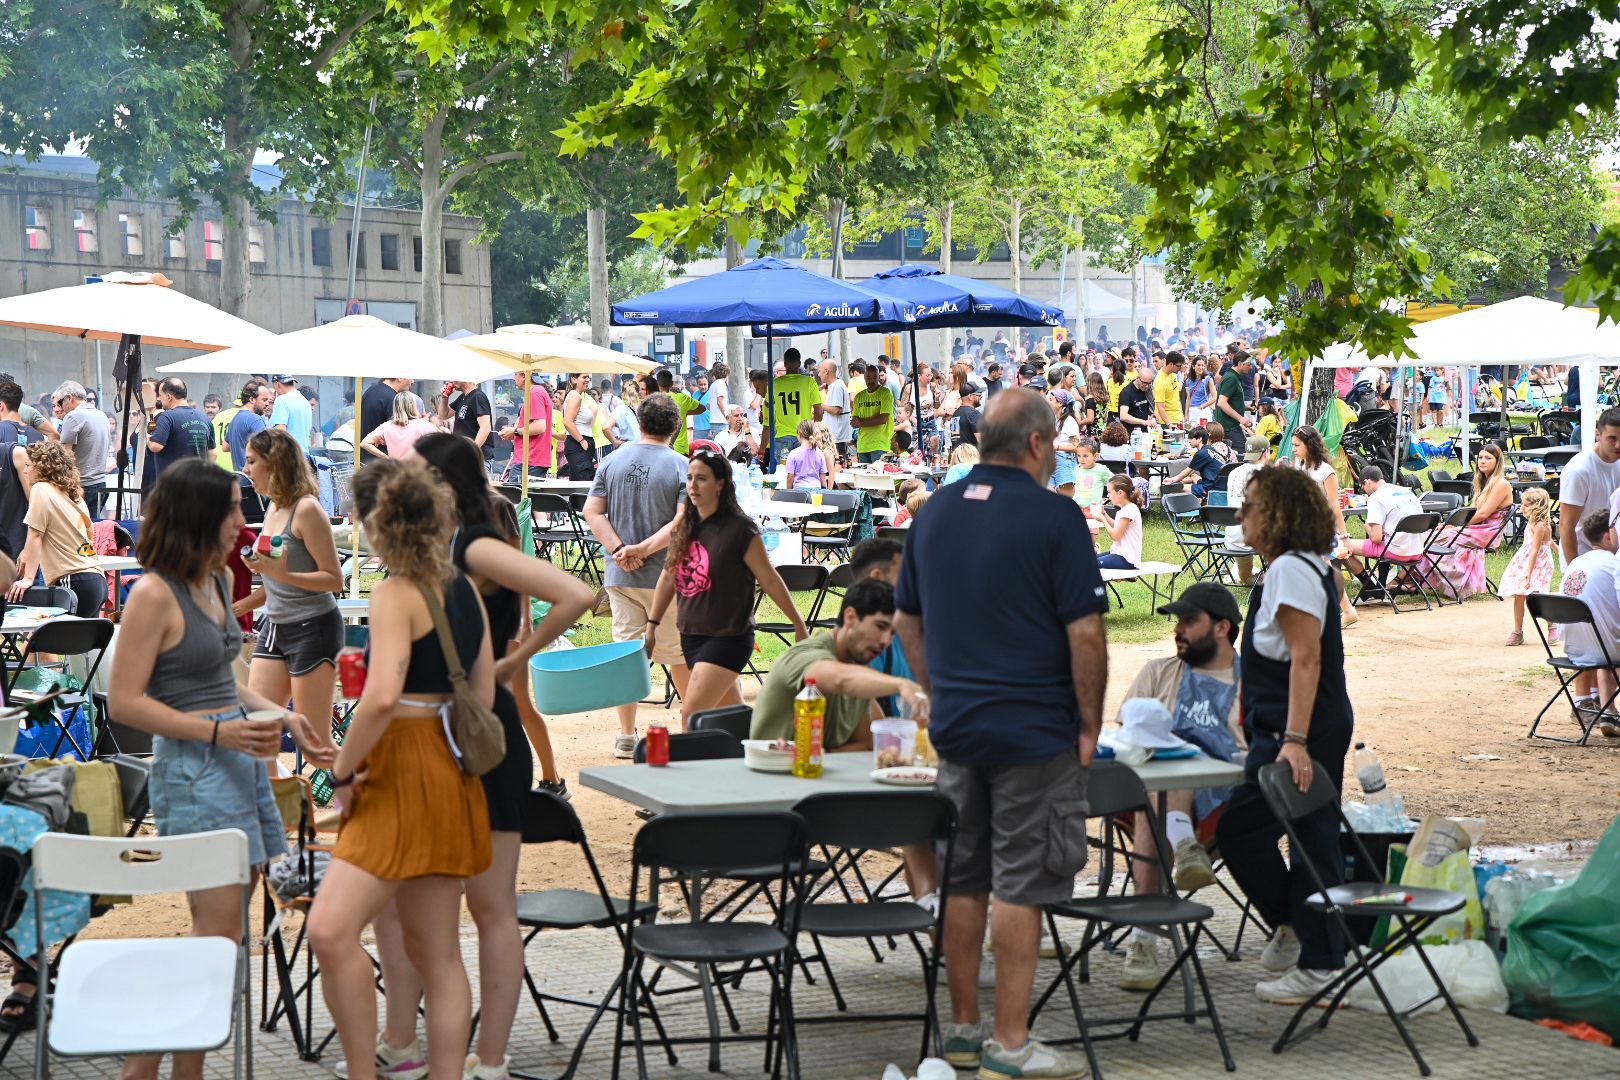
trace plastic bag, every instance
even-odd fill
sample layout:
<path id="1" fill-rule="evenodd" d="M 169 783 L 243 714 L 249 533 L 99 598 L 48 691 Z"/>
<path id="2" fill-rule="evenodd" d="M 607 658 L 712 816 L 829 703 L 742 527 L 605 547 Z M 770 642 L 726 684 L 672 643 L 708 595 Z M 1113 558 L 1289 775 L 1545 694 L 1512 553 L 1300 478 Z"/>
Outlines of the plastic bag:
<path id="1" fill-rule="evenodd" d="M 1448 890 L 1462 895 L 1466 900 L 1462 909 L 1431 924 L 1422 936 L 1424 943 L 1449 944 L 1464 940 L 1484 939 L 1485 919 L 1476 882 L 1468 854 L 1468 835 L 1460 825 L 1445 818 L 1432 816 L 1424 819 L 1406 850 L 1407 860 L 1400 877 L 1399 884 Z"/>
<path id="2" fill-rule="evenodd" d="M 1464 941 L 1457 944 L 1426 947 L 1425 952 L 1443 982 L 1459 1006 L 1502 1013 L 1507 1011 L 1509 999 L 1495 955 L 1482 941 Z M 1407 950 L 1381 965 L 1374 973 L 1396 1010 L 1405 1011 L 1436 995 L 1435 984 L 1413 950 Z M 1354 986 L 1347 997 L 1348 1006 L 1381 1012 L 1383 1007 L 1369 981 L 1364 979 Z M 1418 1011 L 1425 1012 L 1443 1008 L 1444 1002 L 1437 998 Z"/>
<path id="3" fill-rule="evenodd" d="M 1620 905 L 1614 901 L 1620 894 L 1620 821 L 1612 823 L 1580 874 L 1570 883 L 1536 893 L 1525 899 L 1508 927 L 1508 953 L 1502 967 L 1515 1015 L 1589 1022 L 1612 1036 L 1620 1036 Z"/>

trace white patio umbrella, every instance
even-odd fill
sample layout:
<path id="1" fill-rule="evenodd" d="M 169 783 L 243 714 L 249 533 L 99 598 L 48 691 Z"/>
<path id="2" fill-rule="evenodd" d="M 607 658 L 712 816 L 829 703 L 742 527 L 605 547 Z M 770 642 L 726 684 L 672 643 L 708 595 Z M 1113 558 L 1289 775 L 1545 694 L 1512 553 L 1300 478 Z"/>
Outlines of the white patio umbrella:
<path id="1" fill-rule="evenodd" d="M 282 373 L 290 375 L 354 377 L 356 401 L 360 401 L 362 378 L 452 379 L 471 382 L 512 377 L 514 368 L 489 356 L 470 351 L 460 344 L 408 330 L 368 315 L 351 315 L 327 324 L 278 335 L 267 335 L 268 340 L 183 360 L 157 369 L 166 373 Z M 359 596 L 360 527 L 355 521 L 355 558 L 351 594 Z M 357 432 L 355 443 L 355 468 L 361 465 L 360 441 L 366 433 Z"/>
<path id="2" fill-rule="evenodd" d="M 275 340 L 273 333 L 172 288 L 170 279 L 159 273 L 113 272 L 98 282 L 0 298 L 0 324 L 87 339 L 119 342 L 113 377 L 120 386 L 120 433 L 116 461 L 121 478 L 129 465 L 129 419 L 135 388 L 141 382 L 142 344 L 198 350 L 215 350 Z M 114 518 L 122 518 L 125 490 L 120 481 L 115 497 Z"/>
<path id="3" fill-rule="evenodd" d="M 642 374 L 657 370 L 660 364 L 575 339 L 544 325 L 520 324 L 500 328 L 494 333 L 459 339 L 459 344 L 531 373 L 568 374 Z M 530 419 L 530 393 L 524 392 L 520 429 L 527 434 Z M 527 492 L 528 452 L 523 452 L 522 488 Z"/>

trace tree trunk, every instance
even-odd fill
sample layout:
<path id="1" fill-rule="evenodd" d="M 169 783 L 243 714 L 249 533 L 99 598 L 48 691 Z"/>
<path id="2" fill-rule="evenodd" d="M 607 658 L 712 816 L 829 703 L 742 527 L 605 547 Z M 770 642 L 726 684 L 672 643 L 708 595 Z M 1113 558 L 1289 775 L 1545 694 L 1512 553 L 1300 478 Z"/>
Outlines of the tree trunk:
<path id="1" fill-rule="evenodd" d="M 1136 327 L 1138 323 L 1138 285 L 1137 268 L 1134 264 L 1130 270 L 1130 282 L 1131 286 L 1130 299 L 1130 310 L 1129 325 L 1127 329 L 1128 341 L 1137 342 Z"/>
<path id="2" fill-rule="evenodd" d="M 742 405 L 746 410 L 750 389 L 748 374 L 748 365 L 744 341 L 744 326 L 728 326 L 726 330 L 726 359 L 730 372 L 728 383 L 728 401 Z M 728 270 L 738 267 L 744 262 L 742 245 L 728 232 L 725 241 L 725 262 Z"/>
<path id="3" fill-rule="evenodd" d="M 225 114 L 222 131 L 224 166 L 228 177 L 229 193 L 222 211 L 221 308 L 232 315 L 244 318 L 248 287 L 249 252 L 247 243 L 249 207 L 246 191 L 251 183 L 251 169 L 257 146 L 251 122 L 252 108 L 248 93 L 254 50 L 253 34 L 240 4 L 229 4 L 224 15 L 227 50 L 231 69 L 227 91 L 233 105 Z"/>
<path id="4" fill-rule="evenodd" d="M 445 112 L 440 114 L 424 131 L 422 151 L 421 186 L 422 201 L 421 224 L 423 253 L 421 279 L 421 308 L 418 329 L 429 336 L 442 337 L 444 333 L 443 263 L 444 255 L 442 216 L 447 193 L 444 187 L 444 153 L 442 140 Z"/>
<path id="5" fill-rule="evenodd" d="M 830 200 L 829 213 L 831 217 L 832 251 L 832 276 L 836 279 L 842 279 L 844 275 L 844 226 L 847 209 L 845 201 L 841 199 Z M 839 368 L 841 373 L 846 369 L 849 344 L 849 330 L 840 328 L 837 332 L 837 348 Z"/>
<path id="6" fill-rule="evenodd" d="M 1011 287 L 1014 292 L 1022 293 L 1022 225 L 1024 213 L 1024 204 L 1022 198 L 1016 196 L 1011 200 L 1008 228 L 1009 251 L 1011 266 Z"/>
<path id="7" fill-rule="evenodd" d="M 603 348 L 608 347 L 610 335 L 609 298 L 609 269 L 606 232 L 606 207 L 599 207 L 586 210 L 588 252 L 589 310 L 592 343 Z"/>
<path id="8" fill-rule="evenodd" d="M 939 265 L 942 272 L 948 274 L 952 272 L 954 201 L 947 199 L 938 210 L 941 239 L 939 257 Z"/>
<path id="9" fill-rule="evenodd" d="M 1086 317 L 1086 298 L 1085 281 L 1087 262 L 1084 233 L 1085 216 L 1078 216 L 1076 227 L 1076 246 L 1078 258 L 1076 272 L 1076 329 L 1077 345 L 1084 345 L 1089 339 Z"/>

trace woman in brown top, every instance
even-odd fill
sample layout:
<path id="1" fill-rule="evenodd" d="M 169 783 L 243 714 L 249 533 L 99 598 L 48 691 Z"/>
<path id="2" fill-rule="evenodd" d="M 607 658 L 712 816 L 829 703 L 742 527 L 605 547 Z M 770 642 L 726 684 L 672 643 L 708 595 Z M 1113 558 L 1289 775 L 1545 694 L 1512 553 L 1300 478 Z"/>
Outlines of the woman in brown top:
<path id="1" fill-rule="evenodd" d="M 683 728 L 693 713 L 723 705 L 743 704 L 736 680 L 752 656 L 754 646 L 753 617 L 755 581 L 793 624 L 797 640 L 804 640 L 809 633 L 783 580 L 770 563 L 756 525 L 738 505 L 730 462 L 717 452 L 699 448 L 691 454 L 685 500 L 677 507 L 664 569 L 658 581 L 647 627 L 647 646 L 650 655 L 655 631 L 676 596 L 678 626 L 690 676 L 682 707 Z"/>

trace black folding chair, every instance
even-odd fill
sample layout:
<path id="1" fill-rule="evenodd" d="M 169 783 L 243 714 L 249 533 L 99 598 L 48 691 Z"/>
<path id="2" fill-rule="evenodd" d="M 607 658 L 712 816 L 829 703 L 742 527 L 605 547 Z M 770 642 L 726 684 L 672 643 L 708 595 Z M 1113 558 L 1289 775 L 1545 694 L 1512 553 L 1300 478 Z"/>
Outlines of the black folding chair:
<path id="1" fill-rule="evenodd" d="M 66 658 L 93 654 L 82 682 L 86 686 L 90 686 L 114 633 L 114 625 L 110 620 L 61 617 L 43 623 L 31 633 L 16 669 L 10 672 L 6 687 L 6 700 L 13 705 L 27 706 L 31 696 L 16 689 L 17 683 L 30 658 L 43 654 L 55 654 L 61 659 L 50 666 L 65 667 Z M 86 706 L 88 699 L 84 692 L 71 692 L 54 699 L 42 716 L 59 729 L 59 735 L 51 753 L 52 758 L 58 755 L 64 742 L 70 744 L 80 760 L 90 761 L 94 738 L 89 746 L 80 746 L 58 711 Z"/>
<path id="2" fill-rule="evenodd" d="M 1161 497 L 1162 507 L 1172 529 L 1172 535 L 1182 555 L 1185 572 L 1190 572 L 1195 580 L 1202 580 L 1211 574 L 1213 561 L 1211 550 L 1220 543 L 1224 543 L 1224 538 L 1212 535 L 1201 522 L 1202 502 L 1197 496 L 1190 493 L 1171 493 Z"/>
<path id="3" fill-rule="evenodd" d="M 806 519 L 804 523 L 803 540 L 806 557 L 825 562 L 835 557 L 846 556 L 851 546 L 850 540 L 862 500 L 862 493 L 855 491 L 828 491 L 822 493 L 821 502 L 823 506 L 837 507 L 837 513 Z"/>
<path id="4" fill-rule="evenodd" d="M 572 501 L 566 496 L 553 493 L 539 492 L 529 495 L 531 512 L 535 517 L 534 537 L 538 556 L 553 561 L 559 556 L 564 569 L 599 587 L 603 581 L 595 557 L 600 546 L 576 513 Z M 541 527 L 539 519 L 543 514 L 548 523 Z"/>
<path id="5" fill-rule="evenodd" d="M 1425 511 L 1435 513 L 1445 518 L 1467 502 L 1463 496 L 1454 492 L 1430 492 L 1420 493 L 1420 503 Z"/>
<path id="6" fill-rule="evenodd" d="M 1239 525 L 1240 507 L 1207 505 L 1200 508 L 1199 516 L 1200 524 L 1213 542 L 1206 550 L 1208 578 L 1232 588 L 1252 588 L 1252 582 L 1244 582 L 1235 570 L 1236 561 L 1243 558 L 1254 559 L 1258 557 L 1253 549 L 1229 544 L 1225 538 L 1225 529 Z"/>
<path id="7" fill-rule="evenodd" d="M 1432 1074 L 1405 1025 L 1405 1019 L 1437 998 L 1442 999 L 1472 1047 L 1480 1044 L 1424 951 L 1421 934 L 1438 919 L 1461 909 L 1466 901 L 1460 893 L 1403 884 L 1393 891 L 1383 881 L 1383 874 L 1342 812 L 1339 792 L 1321 765 L 1313 767 L 1310 791 L 1301 793 L 1286 762 L 1274 762 L 1259 769 L 1258 780 L 1263 796 L 1285 829 L 1292 852 L 1303 850 L 1294 824 L 1311 813 L 1330 811 L 1338 816 L 1343 836 L 1350 836 L 1354 857 L 1371 879 L 1327 887 L 1313 859 L 1301 858 L 1317 891 L 1305 900 L 1308 906 L 1333 918 L 1352 952 L 1352 962 L 1308 1001 L 1300 1005 L 1273 1046 L 1273 1053 L 1281 1053 L 1287 1046 L 1325 1028 L 1349 991 L 1363 979 L 1368 980 L 1423 1076 Z M 1396 1010 L 1374 972 L 1395 954 L 1410 948 L 1415 952 L 1435 985 L 1436 993 L 1410 1009 Z M 1389 918 L 1390 936 L 1379 950 L 1364 949 L 1350 929 L 1349 918 Z M 1326 1000 L 1327 1005 L 1314 1025 L 1295 1036 L 1301 1021 Z"/>
<path id="8" fill-rule="evenodd" d="M 614 1045 L 614 1078 L 618 1076 L 623 1047 L 634 1045 L 639 1078 L 647 1078 L 641 1006 L 651 989 L 643 974 L 646 963 L 694 965 L 701 975 L 721 963 L 747 963 L 767 971 L 772 987 L 764 1035 L 722 1034 L 712 1013 L 710 1034 L 674 1039 L 661 1032 L 659 1040 L 668 1050 L 677 1044 L 709 1044 L 711 1073 L 720 1071 L 720 1043 L 764 1040 L 764 1068 L 779 1078 L 785 1059 L 789 1076 L 798 1080 L 799 1066 L 791 988 L 793 945 L 806 886 L 803 870 L 806 848 L 805 822 L 793 812 L 750 813 L 662 814 L 641 828 L 633 843 L 630 907 L 635 909 L 644 876 L 654 899 L 658 882 L 666 874 L 696 880 L 722 873 L 741 864 L 774 866 L 779 883 L 773 920 L 767 923 L 701 920 L 650 925 L 626 924 L 624 964 L 619 978 L 619 1013 Z M 624 1036 L 627 1017 L 632 1029 L 632 1039 Z"/>
<path id="9" fill-rule="evenodd" d="M 933 912 L 909 899 L 875 902 L 857 898 L 839 883 L 845 901 L 804 904 L 799 915 L 799 930 L 811 937 L 816 950 L 802 959 L 820 962 L 834 999 L 838 1014 L 798 1018 L 800 1023 L 922 1020 L 923 1036 L 919 1057 L 943 1055 L 936 1005 L 941 939 L 956 824 L 955 804 L 935 791 L 875 795 L 863 793 L 828 793 L 809 796 L 795 804 L 794 812 L 804 818 L 809 843 L 855 852 L 923 844 L 943 850 L 938 909 Z M 908 938 L 922 961 L 926 996 L 925 1012 L 918 1014 L 850 1014 L 821 942 L 821 938 L 868 939 L 901 936 Z M 932 947 L 925 949 L 917 934 L 932 931 Z"/>
<path id="10" fill-rule="evenodd" d="M 1057 918 L 1079 919 L 1087 923 L 1080 944 L 1063 956 L 1059 973 L 1031 1008 L 1029 1023 L 1032 1027 L 1039 1013 L 1061 984 L 1067 990 L 1079 1035 L 1053 1043 L 1082 1043 L 1094 1080 L 1102 1078 L 1093 1043 L 1122 1036 L 1136 1042 L 1145 1022 L 1172 1019 L 1193 1023 L 1200 1017 L 1209 1017 L 1227 1072 L 1236 1069 L 1197 950 L 1200 937 L 1208 935 L 1207 921 L 1215 914 L 1209 906 L 1179 897 L 1174 891 L 1174 873 L 1162 843 L 1156 853 L 1163 893 L 1081 897 L 1046 906 L 1047 925 L 1053 940 L 1060 941 Z M 1174 961 L 1145 998 L 1135 1016 L 1085 1021 L 1072 969 L 1088 958 L 1090 951 L 1105 940 L 1111 928 L 1168 928 L 1172 943 L 1180 947 Z M 1114 761 L 1095 764 L 1087 773 L 1086 792 L 1088 812 L 1109 822 L 1124 814 L 1143 812 L 1156 836 L 1163 835 L 1149 796 L 1140 778 L 1129 766 Z M 1203 1000 L 1203 1009 L 1194 1005 L 1179 1012 L 1149 1014 L 1155 999 L 1189 962 Z M 1093 1034 L 1093 1028 L 1127 1025 L 1122 1030 Z"/>
<path id="11" fill-rule="evenodd" d="M 818 564 L 788 564 L 776 566 L 778 573 L 791 594 L 809 593 L 813 594 L 808 615 L 805 620 L 807 624 L 818 619 L 830 573 L 828 566 Z M 762 620 L 757 617 L 765 598 L 763 590 L 756 590 L 755 601 L 755 634 L 768 634 L 775 637 L 787 647 L 795 642 L 795 626 L 785 619 Z M 743 674 L 753 674 L 762 684 L 765 674 L 751 656 Z"/>
<path id="12" fill-rule="evenodd" d="M 23 606 L 34 607 L 51 607 L 60 608 L 69 614 L 74 614 L 77 600 L 72 590 L 62 586 L 31 586 L 26 589 L 20 602 Z"/>
<path id="13" fill-rule="evenodd" d="M 807 620 L 807 625 L 812 629 L 835 629 L 840 621 L 839 615 L 843 596 L 855 582 L 852 566 L 846 562 L 833 567 L 830 571 L 817 617 L 813 620 Z"/>
<path id="14" fill-rule="evenodd" d="M 1422 600 L 1427 611 L 1433 609 L 1428 590 L 1421 582 L 1422 549 L 1411 555 L 1390 556 L 1386 554 L 1362 556 L 1367 574 L 1379 583 L 1374 589 L 1362 589 L 1355 599 L 1356 604 L 1366 601 L 1388 601 L 1396 613 L 1400 613 L 1398 594 L 1414 595 Z M 1432 513 L 1407 514 L 1388 531 L 1385 537 L 1386 543 L 1399 535 L 1416 535 L 1428 537 L 1439 524 L 1439 516 Z M 1408 571 L 1409 587 L 1396 588 L 1388 577 L 1400 568 Z"/>
<path id="15" fill-rule="evenodd" d="M 517 894 L 517 919 L 526 934 L 523 941 L 525 953 L 524 980 L 552 1043 L 561 1039 L 546 1009 L 545 1001 L 594 1009 L 591 1018 L 577 1041 L 566 1069 L 554 1080 L 568 1080 L 575 1072 L 587 1042 L 605 1011 L 617 1008 L 612 1003 L 622 986 L 622 971 L 599 1002 L 556 995 L 539 990 L 527 961 L 527 949 L 541 930 L 613 929 L 624 946 L 626 922 L 645 923 L 657 915 L 656 895 L 636 903 L 610 895 L 576 812 L 565 799 L 538 789 L 528 793 L 520 838 L 525 845 L 568 843 L 580 848 L 596 891 L 558 888 Z M 650 998 L 643 1002 L 656 1028 L 663 1034 L 663 1027 Z M 521 1080 L 539 1080 L 530 1074 L 512 1070 L 510 1075 Z"/>
<path id="16" fill-rule="evenodd" d="M 898 526 L 882 526 L 875 530 L 876 537 L 905 544 L 910 534 L 910 527 Z"/>
<path id="17" fill-rule="evenodd" d="M 1605 671 L 1616 672 L 1620 659 L 1610 654 L 1605 636 L 1598 628 L 1590 608 L 1582 598 L 1558 594 L 1534 593 L 1526 597 L 1526 606 L 1546 652 L 1547 661 L 1559 680 L 1559 687 L 1537 715 L 1526 737 L 1580 745 L 1587 744 L 1603 713 L 1612 709 L 1620 691 L 1611 694 L 1595 707 L 1585 708 L 1579 707 L 1569 689 L 1580 675 Z M 1568 626 L 1584 625 L 1590 628 L 1603 656 L 1603 664 L 1583 664 L 1555 652 L 1546 629 L 1547 624 L 1557 624 L 1566 627 L 1566 650 Z M 1570 739 L 1538 733 L 1539 724 L 1561 697 L 1569 703 L 1573 717 L 1581 730 L 1580 739 Z"/>
<path id="18" fill-rule="evenodd" d="M 1431 479 L 1432 491 L 1436 493 L 1448 493 L 1455 494 L 1465 500 L 1472 498 L 1473 492 L 1473 486 L 1471 480 Z"/>
<path id="19" fill-rule="evenodd" d="M 752 712 L 751 706 L 744 704 L 703 710 L 693 713 L 689 719 L 689 733 L 719 731 L 729 734 L 739 743 L 750 736 Z"/>
<path id="20" fill-rule="evenodd" d="M 724 730 L 710 730 L 671 733 L 670 738 L 670 762 L 679 762 L 736 758 L 744 757 L 740 741 Z M 646 739 L 641 737 L 637 742 L 633 752 L 633 764 L 646 764 Z"/>

